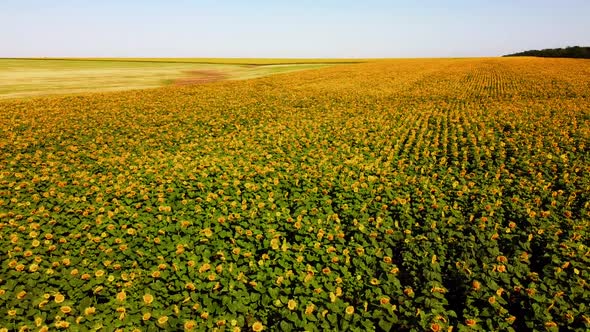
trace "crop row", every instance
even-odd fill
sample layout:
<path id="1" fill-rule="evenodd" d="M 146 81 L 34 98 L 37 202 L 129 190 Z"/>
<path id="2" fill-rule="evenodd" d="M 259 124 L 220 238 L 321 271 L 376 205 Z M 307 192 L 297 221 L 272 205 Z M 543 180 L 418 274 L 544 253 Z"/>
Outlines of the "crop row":
<path id="1" fill-rule="evenodd" d="M 586 330 L 590 327 L 589 304 L 590 250 L 588 243 L 590 215 L 590 105 L 587 75 L 590 64 L 584 61 L 518 58 L 503 59 L 379 61 L 246 81 L 117 93 L 7 101 L 0 102 L 0 245 L 2 256 L 0 279 L 0 323 L 5 329 L 138 330 L 371 330 Z"/>

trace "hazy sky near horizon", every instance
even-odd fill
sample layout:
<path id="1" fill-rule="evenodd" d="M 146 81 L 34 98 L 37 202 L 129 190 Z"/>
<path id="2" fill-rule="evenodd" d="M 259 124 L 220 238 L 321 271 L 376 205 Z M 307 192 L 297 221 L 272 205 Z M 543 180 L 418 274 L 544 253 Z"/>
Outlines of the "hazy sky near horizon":
<path id="1" fill-rule="evenodd" d="M 548 48 L 590 44 L 590 0 L 492 0 L 406 1 L 368 0 L 362 1 L 340 0 L 299 0 L 295 1 L 269 0 L 160 0 L 0 0 L 0 57 L 345 57 L 450 57 L 495 56 L 530 49 Z"/>

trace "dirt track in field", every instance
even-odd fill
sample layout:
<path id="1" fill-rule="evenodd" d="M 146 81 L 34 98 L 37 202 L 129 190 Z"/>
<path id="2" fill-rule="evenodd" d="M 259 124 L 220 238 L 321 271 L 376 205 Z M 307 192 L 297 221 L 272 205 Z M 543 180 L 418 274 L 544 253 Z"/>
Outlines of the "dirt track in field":
<path id="1" fill-rule="evenodd" d="M 174 84 L 180 86 L 188 85 L 201 84 L 215 82 L 223 80 L 229 76 L 221 72 L 212 70 L 197 70 L 195 71 L 189 71 L 185 73 L 189 76 L 175 80 Z"/>

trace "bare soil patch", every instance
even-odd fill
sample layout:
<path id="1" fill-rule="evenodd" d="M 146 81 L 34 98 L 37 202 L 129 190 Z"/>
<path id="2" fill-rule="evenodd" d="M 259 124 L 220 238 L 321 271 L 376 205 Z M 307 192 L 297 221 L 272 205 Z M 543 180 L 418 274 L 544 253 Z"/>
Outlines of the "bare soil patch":
<path id="1" fill-rule="evenodd" d="M 225 79 L 229 76 L 221 72 L 213 70 L 197 70 L 193 71 L 187 71 L 188 76 L 176 80 L 173 84 L 181 86 L 187 85 L 202 84 L 220 81 Z"/>

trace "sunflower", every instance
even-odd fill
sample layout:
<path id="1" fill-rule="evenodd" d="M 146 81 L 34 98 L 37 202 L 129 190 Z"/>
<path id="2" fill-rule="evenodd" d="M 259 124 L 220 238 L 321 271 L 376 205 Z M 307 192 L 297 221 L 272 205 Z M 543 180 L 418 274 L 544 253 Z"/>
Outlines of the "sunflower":
<path id="1" fill-rule="evenodd" d="M 60 320 L 55 323 L 55 326 L 58 328 L 67 329 L 70 325 L 70 323 L 66 321 Z"/>
<path id="2" fill-rule="evenodd" d="M 60 306 L 60 311 L 65 314 L 70 314 L 72 312 L 72 308 L 69 306 L 62 306 L 61 308 Z"/>
<path id="3" fill-rule="evenodd" d="M 430 325 L 430 330 L 434 332 L 438 332 L 442 330 L 442 328 L 439 323 L 434 323 Z"/>
<path id="4" fill-rule="evenodd" d="M 150 305 L 154 300 L 154 299 L 153 295 L 149 294 L 144 294 L 143 296 L 143 300 L 145 304 Z"/>
<path id="5" fill-rule="evenodd" d="M 60 303 L 64 302 L 65 298 L 63 294 L 57 293 L 54 297 L 54 301 L 59 304 Z"/>
<path id="6" fill-rule="evenodd" d="M 355 310 L 356 309 L 352 306 L 347 306 L 345 310 L 345 313 L 348 315 L 353 315 Z"/>
<path id="7" fill-rule="evenodd" d="M 162 316 L 158 318 L 157 322 L 159 325 L 163 325 L 167 323 L 169 319 L 167 316 Z"/>
<path id="8" fill-rule="evenodd" d="M 17 295 L 17 297 L 16 295 L 17 299 L 21 300 L 26 296 L 27 292 L 23 290 L 24 291 L 20 291 Z"/>
<path id="9" fill-rule="evenodd" d="M 116 298 L 119 302 L 123 302 L 126 298 L 126 294 L 124 290 L 122 291 L 118 293 L 117 292 Z"/>
<path id="10" fill-rule="evenodd" d="M 263 330 L 264 328 L 263 324 L 261 322 L 257 321 L 252 325 L 252 330 L 255 332 L 259 332 Z"/>
<path id="11" fill-rule="evenodd" d="M 478 280 L 472 282 L 472 289 L 476 291 L 480 289 L 481 288 L 481 284 Z"/>
<path id="12" fill-rule="evenodd" d="M 192 320 L 191 320 L 184 322 L 184 329 L 187 330 L 191 330 L 195 328 L 196 326 L 196 322 Z"/>
<path id="13" fill-rule="evenodd" d="M 204 264 L 200 267 L 198 271 L 200 272 L 198 273 L 202 273 L 208 271 L 211 267 L 211 265 L 207 263 Z"/>
<path id="14" fill-rule="evenodd" d="M 294 300 L 292 299 L 288 301 L 287 306 L 289 310 L 295 310 L 295 309 L 297 306 L 297 302 Z"/>

